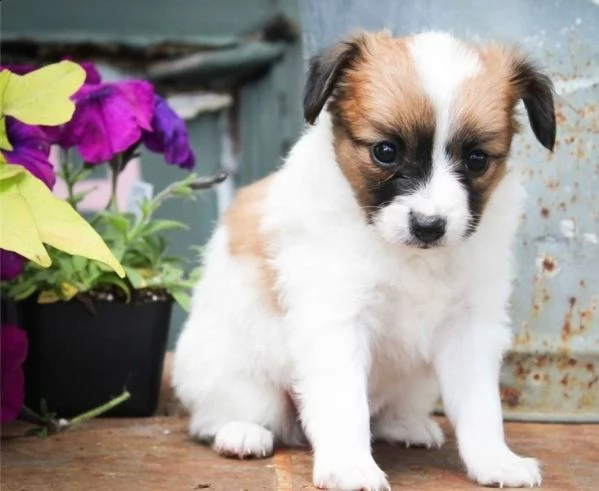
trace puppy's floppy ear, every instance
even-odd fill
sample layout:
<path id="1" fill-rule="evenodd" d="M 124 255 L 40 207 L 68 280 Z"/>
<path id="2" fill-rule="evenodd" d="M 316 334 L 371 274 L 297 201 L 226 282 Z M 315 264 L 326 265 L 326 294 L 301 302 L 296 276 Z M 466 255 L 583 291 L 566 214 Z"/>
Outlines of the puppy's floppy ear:
<path id="1" fill-rule="evenodd" d="M 552 84 L 549 78 L 538 69 L 535 64 L 521 55 L 516 54 L 512 59 L 511 74 L 510 82 L 515 88 L 519 98 L 523 100 L 533 132 L 540 143 L 546 148 L 553 151 L 556 135 L 556 123 Z"/>
<path id="2" fill-rule="evenodd" d="M 358 54 L 360 49 L 358 40 L 356 38 L 346 41 L 340 42 L 326 49 L 311 59 L 304 91 L 303 107 L 305 120 L 311 125 L 315 122 L 328 98 L 332 93 L 343 72 L 349 67 Z"/>

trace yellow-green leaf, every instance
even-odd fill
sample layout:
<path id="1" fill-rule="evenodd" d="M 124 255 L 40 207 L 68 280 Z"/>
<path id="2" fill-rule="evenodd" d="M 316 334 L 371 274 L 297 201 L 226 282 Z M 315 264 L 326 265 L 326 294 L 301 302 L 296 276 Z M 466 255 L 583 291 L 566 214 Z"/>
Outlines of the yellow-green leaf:
<path id="1" fill-rule="evenodd" d="M 1 101 L 3 101 L 5 91 L 11 76 L 11 72 L 7 69 L 3 69 L 5 70 L 0 71 L 0 108 L 1 106 Z"/>
<path id="2" fill-rule="evenodd" d="M 22 175 L 27 173 L 27 171 L 24 167 L 17 165 L 0 165 L 0 181 L 8 179 L 18 175 Z M 1 151 L 0 154 L 1 156 Z"/>
<path id="3" fill-rule="evenodd" d="M 46 290 L 41 292 L 40 293 L 38 297 L 37 302 L 41 304 L 46 304 L 55 303 L 61 300 L 60 296 L 56 293 L 50 290 Z"/>
<path id="4" fill-rule="evenodd" d="M 69 300 L 73 298 L 78 292 L 78 290 L 76 286 L 71 283 L 65 281 L 61 283 L 60 288 L 63 299 L 68 301 Z"/>
<path id="5" fill-rule="evenodd" d="M 70 61 L 63 61 L 59 63 L 51 64 L 21 76 L 10 73 L 0 106 L 0 115 L 10 115 L 27 124 L 60 125 L 70 120 L 76 106 L 69 98 L 83 85 L 85 78 L 85 70 L 79 65 Z"/>
<path id="6" fill-rule="evenodd" d="M 11 151 L 13 148 L 8 138 L 6 130 L 6 124 L 5 117 L 0 117 L 0 149 Z"/>
<path id="7" fill-rule="evenodd" d="M 39 234 L 36 222 L 31 215 L 31 211 L 27 203 L 18 191 L 19 184 L 27 172 L 23 170 L 23 172 L 8 178 L 3 177 L 0 183 L 0 207 L 2 214 L 0 225 L 0 248 L 15 252 L 45 267 L 51 266 L 51 260 L 43 244 Z M 0 164 L 0 170 L 6 167 L 13 167 L 6 164 Z"/>
<path id="8" fill-rule="evenodd" d="M 123 268 L 91 225 L 76 212 L 69 204 L 53 195 L 43 183 L 19 166 L 0 164 L 0 208 L 4 210 L 0 227 L 0 247 L 19 253 L 45 267 L 51 264 L 47 252 L 44 257 L 41 251 L 45 252 L 42 242 L 73 255 L 79 255 L 104 263 L 115 271 L 121 278 L 125 276 Z M 9 173 L 13 173 L 13 177 L 5 178 Z M 15 174 L 15 167 L 20 170 Z"/>

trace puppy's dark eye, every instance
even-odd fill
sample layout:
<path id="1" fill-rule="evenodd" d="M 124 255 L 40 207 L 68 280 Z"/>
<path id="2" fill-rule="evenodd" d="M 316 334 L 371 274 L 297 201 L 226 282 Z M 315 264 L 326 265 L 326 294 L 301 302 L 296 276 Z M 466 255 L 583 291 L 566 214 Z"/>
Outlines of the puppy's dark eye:
<path id="1" fill-rule="evenodd" d="M 480 175 L 484 173 L 488 167 L 489 157 L 486 153 L 480 150 L 474 150 L 467 156 L 466 163 L 467 170 L 471 173 L 475 175 Z"/>
<path id="2" fill-rule="evenodd" d="M 371 155 L 374 162 L 379 165 L 384 167 L 388 167 L 393 165 L 396 163 L 398 151 L 397 152 L 397 147 L 394 143 L 387 141 L 383 141 L 375 143 L 371 147 Z"/>

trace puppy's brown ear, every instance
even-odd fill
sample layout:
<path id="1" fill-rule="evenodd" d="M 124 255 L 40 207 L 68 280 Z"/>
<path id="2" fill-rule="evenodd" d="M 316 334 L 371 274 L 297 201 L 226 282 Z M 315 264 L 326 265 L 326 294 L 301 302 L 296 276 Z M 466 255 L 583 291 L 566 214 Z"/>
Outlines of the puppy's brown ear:
<path id="1" fill-rule="evenodd" d="M 340 42 L 326 49 L 311 59 L 304 91 L 303 107 L 305 120 L 310 124 L 314 124 L 327 100 L 332 93 L 343 72 L 348 68 L 356 57 L 360 49 L 358 39 L 351 39 L 351 40 Z"/>
<path id="2" fill-rule="evenodd" d="M 510 82 L 516 90 L 519 99 L 523 100 L 533 132 L 540 143 L 546 148 L 553 151 L 556 135 L 556 122 L 553 93 L 553 87 L 550 79 L 537 68 L 534 63 L 522 56 L 517 55 L 512 58 L 511 77 Z"/>

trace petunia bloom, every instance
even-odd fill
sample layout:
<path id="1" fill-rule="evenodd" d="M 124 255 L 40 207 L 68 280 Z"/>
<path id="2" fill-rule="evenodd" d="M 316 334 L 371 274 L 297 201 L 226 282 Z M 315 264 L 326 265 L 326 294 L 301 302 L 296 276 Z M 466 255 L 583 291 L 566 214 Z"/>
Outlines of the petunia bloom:
<path id="1" fill-rule="evenodd" d="M 3 281 L 11 280 L 18 276 L 22 271 L 25 261 L 23 257 L 14 252 L 0 249 L 0 280 Z"/>
<path id="2" fill-rule="evenodd" d="M 39 127 L 44 131 L 52 144 L 57 144 L 63 147 L 68 147 L 63 140 L 63 133 L 64 125 L 52 126 L 48 126 L 40 125 Z M 92 62 L 76 62 L 86 71 L 85 85 L 93 85 L 101 83 L 101 76 L 94 63 Z M 10 64 L 6 65 L 0 65 L 0 71 L 7 69 L 13 73 L 19 75 L 24 75 L 39 68 L 38 66 L 27 64 Z M 70 59 L 69 56 L 63 59 Z"/>
<path id="3" fill-rule="evenodd" d="M 174 111 L 162 97 L 155 95 L 155 108 L 152 123 L 152 131 L 144 131 L 143 136 L 143 141 L 146 147 L 154 152 L 163 153 L 166 161 L 171 164 L 177 165 L 185 169 L 193 169 L 195 166 L 195 155 L 189 143 L 189 138 L 185 123 Z"/>
<path id="4" fill-rule="evenodd" d="M 1 393 L 1 401 L 0 418 L 2 423 L 8 422 L 15 419 L 18 415 L 24 403 L 24 375 L 22 365 L 26 358 L 28 347 L 27 337 L 25 331 L 16 326 L 9 324 L 2 324 L 0 328 L 0 337 Z"/>
<path id="5" fill-rule="evenodd" d="M 55 182 L 55 176 L 53 167 L 49 160 L 50 148 L 50 142 L 46 134 L 39 127 L 25 124 L 12 117 L 6 116 L 6 128 L 8 139 L 14 149 L 10 151 L 6 150 L 1 150 L 7 162 L 20 165 L 24 167 L 32 174 L 44 182 L 51 189 Z"/>
<path id="6" fill-rule="evenodd" d="M 104 83 L 93 85 L 84 85 L 75 95 L 73 99 L 76 105 L 76 109 L 72 119 L 64 125 L 61 145 L 66 148 L 75 146 L 84 160 L 91 163 L 101 163 L 107 161 L 140 141 L 143 130 L 151 130 L 151 123 L 154 106 L 154 94 L 152 85 L 148 82 L 132 80 L 113 83 Z"/>

